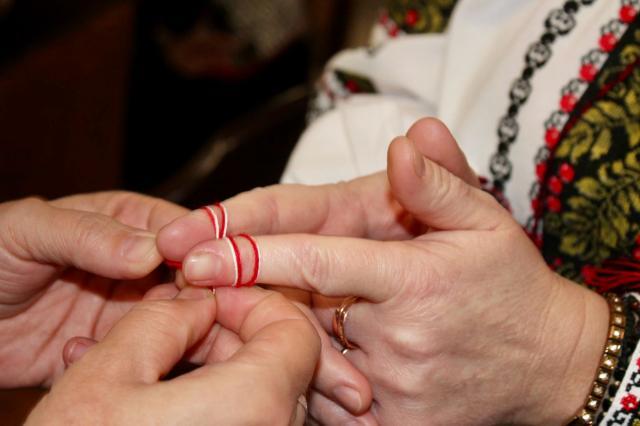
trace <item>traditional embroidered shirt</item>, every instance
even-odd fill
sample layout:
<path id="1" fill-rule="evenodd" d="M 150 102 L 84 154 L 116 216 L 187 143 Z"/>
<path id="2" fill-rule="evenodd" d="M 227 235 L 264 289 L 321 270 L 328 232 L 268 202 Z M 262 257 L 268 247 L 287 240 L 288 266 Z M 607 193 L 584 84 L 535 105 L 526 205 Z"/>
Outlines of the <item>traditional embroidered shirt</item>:
<path id="1" fill-rule="evenodd" d="M 540 217 L 540 248 L 550 267 L 565 276 L 603 291 L 640 288 L 640 203 L 640 25 L 638 0 L 596 0 L 577 11 L 571 31 L 554 42 L 549 56 L 531 79 L 526 103 L 521 106 L 518 117 L 519 132 L 508 156 L 514 168 L 505 193 L 516 219 L 524 225 L 534 217 Z M 422 116 L 437 116 L 449 126 L 477 173 L 490 177 L 490 161 L 498 145 L 497 126 L 510 106 L 510 94 L 522 71 L 525 56 L 542 33 L 550 12 L 566 3 L 559 0 L 390 0 L 373 30 L 370 47 L 343 51 L 331 60 L 319 84 L 320 90 L 310 117 L 314 120 L 302 137 L 285 172 L 283 181 L 312 184 L 344 180 L 381 170 L 386 166 L 386 151 L 390 141 Z M 601 425 L 640 425 L 640 348 L 629 359 L 628 368 Z M 541 145 L 550 147 L 551 158 L 536 158 Z M 540 195 L 531 200 L 530 189 L 536 184 Z M 557 26 L 572 24 L 559 20 Z"/>

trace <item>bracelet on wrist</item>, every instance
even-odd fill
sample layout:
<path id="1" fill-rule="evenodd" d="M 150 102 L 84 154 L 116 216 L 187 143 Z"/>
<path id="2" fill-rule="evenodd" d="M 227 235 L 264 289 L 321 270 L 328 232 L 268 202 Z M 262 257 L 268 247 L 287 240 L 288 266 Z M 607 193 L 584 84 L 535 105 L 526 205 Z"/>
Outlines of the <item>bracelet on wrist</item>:
<path id="1" fill-rule="evenodd" d="M 622 345 L 625 335 L 626 318 L 623 302 L 621 297 L 613 294 L 606 294 L 605 296 L 609 305 L 610 313 L 609 327 L 607 339 L 599 367 L 589 394 L 582 409 L 578 413 L 568 424 L 568 426 L 579 426 L 583 425 L 590 426 L 594 425 L 599 410 L 604 399 L 616 368 L 622 351 Z"/>

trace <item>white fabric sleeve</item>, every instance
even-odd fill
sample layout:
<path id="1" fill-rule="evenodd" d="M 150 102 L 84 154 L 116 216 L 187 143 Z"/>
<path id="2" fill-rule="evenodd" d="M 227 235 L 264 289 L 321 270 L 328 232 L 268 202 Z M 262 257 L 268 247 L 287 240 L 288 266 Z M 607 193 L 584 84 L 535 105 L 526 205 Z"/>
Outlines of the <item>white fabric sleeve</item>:
<path id="1" fill-rule="evenodd" d="M 290 158 L 282 179 L 282 183 L 322 184 L 346 180 L 378 171 L 386 168 L 386 158 L 387 148 L 394 137 L 405 134 L 411 125 L 418 119 L 425 116 L 434 115 L 434 111 L 418 101 L 398 97 L 375 95 L 355 95 L 340 103 L 332 110 L 319 117 L 303 134 Z"/>

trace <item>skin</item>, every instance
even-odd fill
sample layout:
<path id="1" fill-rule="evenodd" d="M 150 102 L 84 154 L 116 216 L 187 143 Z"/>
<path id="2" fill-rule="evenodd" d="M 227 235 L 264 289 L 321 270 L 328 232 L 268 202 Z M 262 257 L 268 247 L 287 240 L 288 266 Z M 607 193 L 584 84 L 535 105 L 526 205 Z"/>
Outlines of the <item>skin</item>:
<path id="1" fill-rule="evenodd" d="M 155 232 L 161 227 L 186 212 L 181 207 L 153 198 L 122 192 L 109 192 L 68 197 L 49 202 L 38 199 L 26 199 L 0 204 L 0 372 L 0 388 L 49 385 L 65 371 L 61 353 L 67 339 L 79 335 L 98 340 L 153 286 L 162 283 L 165 277 L 153 272 L 162 260 L 155 246 Z"/>
<path id="2" fill-rule="evenodd" d="M 172 298 L 169 294 L 139 303 L 117 323 L 102 341 L 78 353 L 72 340 L 66 359 L 72 365 L 30 415 L 26 425 L 103 424 L 207 425 L 212 424 L 239 425 L 262 424 L 285 425 L 303 425 L 305 416 L 304 393 L 310 381 L 320 353 L 320 341 L 313 326 L 297 308 L 280 294 L 257 289 L 239 291 L 220 291 L 216 297 L 211 290 L 187 288 Z M 160 380 L 192 348 L 207 337 L 216 321 L 242 337 L 243 345 L 227 361 L 207 364 L 171 380 Z"/>
<path id="3" fill-rule="evenodd" d="M 331 331 L 331 316 L 341 298 L 353 294 L 363 299 L 350 308 L 346 329 L 348 339 L 360 347 L 344 355 L 370 380 L 374 401 L 367 415 L 356 418 L 321 392 L 310 394 L 311 414 L 323 424 L 341 424 L 352 421 L 387 424 L 530 424 L 549 425 L 566 423 L 583 404 L 601 357 L 608 326 L 608 308 L 605 299 L 553 273 L 519 225 L 491 196 L 478 189 L 474 175 L 446 127 L 434 119 L 418 121 L 406 137 L 396 138 L 389 148 L 388 171 L 341 184 L 316 187 L 278 186 L 243 194 L 225 203 L 238 229 L 255 235 L 262 255 L 259 283 L 290 287 L 324 295 L 313 297 L 312 308 L 324 330 Z M 158 233 L 159 250 L 184 261 L 185 280 L 197 286 L 229 286 L 234 274 L 232 255 L 223 241 L 202 241 L 194 231 L 205 222 L 200 213 L 193 213 L 175 221 Z M 245 271 L 251 270 L 254 258 L 250 244 L 238 240 Z"/>
<path id="4" fill-rule="evenodd" d="M 67 351 L 73 346 L 75 351 L 82 351 L 105 336 L 114 324 L 138 302 L 177 291 L 174 284 L 162 285 L 169 277 L 158 268 L 163 259 L 156 246 L 156 232 L 171 221 L 186 214 L 187 210 L 162 200 L 126 192 L 107 192 L 72 196 L 49 202 L 33 198 L 0 204 L 0 371 L 0 389 L 30 386 L 51 386 L 64 372 Z M 333 348 L 321 325 L 306 306 L 302 306 L 310 320 L 324 336 L 320 365 L 314 377 L 314 387 L 320 388 L 334 376 L 343 377 L 344 386 L 332 389 L 332 393 L 356 414 L 367 411 L 371 402 L 371 391 L 365 378 Z M 241 337 L 217 322 L 206 340 L 189 351 L 187 360 L 198 364 L 228 360 L 242 345 Z M 350 388 L 363 389 L 360 394 Z M 75 337 L 71 346 L 66 342 Z"/>

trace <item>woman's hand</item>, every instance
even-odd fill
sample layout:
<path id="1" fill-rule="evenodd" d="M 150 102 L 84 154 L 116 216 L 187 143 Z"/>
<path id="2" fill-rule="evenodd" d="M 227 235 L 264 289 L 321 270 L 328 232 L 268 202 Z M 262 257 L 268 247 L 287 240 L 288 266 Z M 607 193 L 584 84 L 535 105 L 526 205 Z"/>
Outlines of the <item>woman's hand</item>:
<path id="1" fill-rule="evenodd" d="M 257 235 L 291 233 L 310 233 L 324 235 L 342 235 L 380 240 L 407 240 L 423 233 L 427 228 L 415 219 L 392 195 L 386 173 L 383 172 L 345 183 L 312 187 L 300 185 L 280 185 L 256 190 L 236 196 L 224 203 L 229 213 L 228 234 L 233 235 L 243 232 Z M 322 341 L 322 354 L 313 387 L 325 400 L 339 402 L 347 411 L 359 415 L 371 405 L 371 390 L 365 378 L 346 361 L 328 335 L 319 324 L 307 305 L 325 306 L 336 302 L 321 295 L 287 291 L 288 296 L 300 302 L 296 305 L 318 326 Z M 478 180 L 449 131 L 442 123 L 434 119 L 422 119 L 410 128 L 408 134 L 422 150 L 429 152 L 432 159 L 455 173 L 471 185 L 478 186 Z M 158 233 L 159 251 L 168 259 L 181 261 L 195 245 L 212 239 L 212 223 L 204 211 L 196 210 L 187 216 L 177 219 Z M 369 414 L 359 417 L 359 421 L 366 424 L 376 423 Z M 191 276 L 193 264 L 187 263 L 185 268 Z"/>
<path id="2" fill-rule="evenodd" d="M 278 235 L 256 237 L 263 258 L 258 282 L 295 287 L 330 296 L 358 295 L 364 300 L 352 306 L 345 326 L 348 339 L 359 347 L 345 355 L 370 381 L 375 399 L 370 412 L 381 424 L 560 424 L 567 421 L 584 404 L 606 340 L 608 308 L 603 298 L 552 273 L 519 225 L 491 196 L 467 184 L 423 155 L 427 153 L 407 138 L 397 138 L 389 149 L 388 175 L 392 195 L 405 210 L 431 231 L 410 240 L 381 242 L 354 238 L 308 235 Z M 185 278 L 197 285 L 229 286 L 235 273 L 232 258 L 224 242 L 212 241 L 195 246 L 185 258 Z M 311 415 L 328 424 L 347 422 L 352 417 L 320 394 L 311 395 Z M 314 311 L 327 332 L 331 329 L 331 319 L 336 305 L 314 305 Z M 251 245 L 240 244 L 241 257 L 249 271 L 253 260 Z M 264 222 L 274 218 L 266 209 Z"/>
<path id="3" fill-rule="evenodd" d="M 82 335 L 95 339 L 102 338 L 115 322 L 154 285 L 162 281 L 158 274 L 149 275 L 162 261 L 156 247 L 155 231 L 186 211 L 182 208 L 164 201 L 131 193 L 112 192 L 68 197 L 49 202 L 33 198 L 0 204 L 0 372 L 0 388 L 41 385 L 49 385 L 64 369 L 61 352 L 66 341 L 73 336 Z"/>
<path id="4" fill-rule="evenodd" d="M 238 291 L 223 289 L 215 296 L 209 289 L 185 288 L 173 299 L 143 301 L 138 304 L 115 325 L 102 341 L 78 354 L 75 338 L 68 344 L 65 352 L 72 365 L 30 415 L 27 424 L 34 425 L 99 424 L 174 424 L 202 425 L 206 424 L 235 425 L 261 424 L 278 425 L 303 425 L 307 405 L 303 395 L 314 371 L 320 349 L 317 333 L 301 312 L 279 294 L 258 289 L 245 289 Z M 212 327 L 216 321 L 243 338 L 244 345 L 225 362 L 209 364 L 171 380 L 160 381 L 189 350 L 208 351 Z"/>

